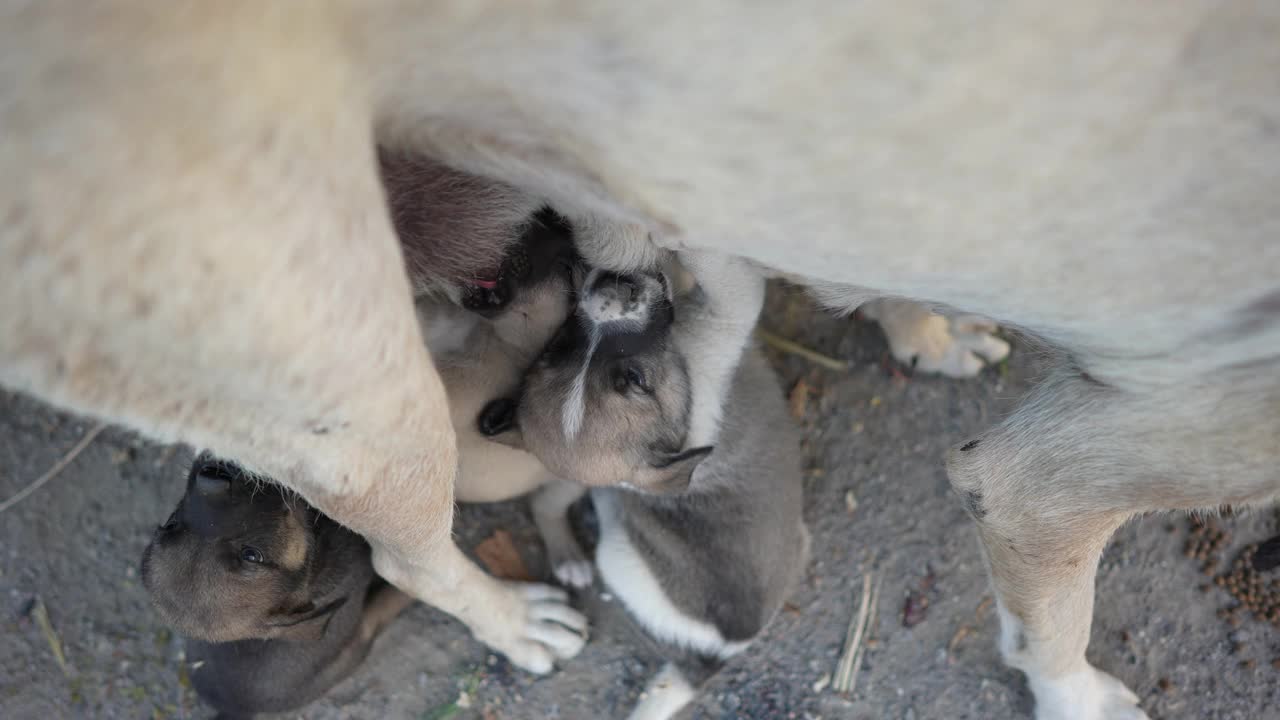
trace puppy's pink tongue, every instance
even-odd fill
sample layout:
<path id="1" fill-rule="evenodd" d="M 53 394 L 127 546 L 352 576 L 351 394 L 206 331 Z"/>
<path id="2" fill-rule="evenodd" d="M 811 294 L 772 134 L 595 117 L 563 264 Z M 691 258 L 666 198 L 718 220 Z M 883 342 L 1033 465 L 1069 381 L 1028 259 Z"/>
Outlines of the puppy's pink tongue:
<path id="1" fill-rule="evenodd" d="M 474 279 L 472 284 L 483 289 L 490 290 L 495 289 L 498 283 L 496 279 L 490 280 Z"/>

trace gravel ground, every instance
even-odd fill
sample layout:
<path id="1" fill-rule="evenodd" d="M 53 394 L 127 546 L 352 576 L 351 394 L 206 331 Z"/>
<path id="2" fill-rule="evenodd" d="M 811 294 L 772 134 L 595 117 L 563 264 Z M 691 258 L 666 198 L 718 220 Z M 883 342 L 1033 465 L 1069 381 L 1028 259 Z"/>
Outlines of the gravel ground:
<path id="1" fill-rule="evenodd" d="M 807 580 L 761 640 L 717 675 L 686 718 L 1029 718 L 1033 702 L 1020 675 L 1001 666 L 993 641 L 996 623 L 973 528 L 949 492 L 941 460 L 945 448 L 1001 418 L 1038 372 L 1033 354 L 1016 349 L 1009 363 L 969 382 L 905 375 L 890 362 L 875 324 L 819 315 L 793 291 L 775 287 L 764 323 L 770 330 L 853 364 L 846 374 L 818 368 L 803 358 L 772 353 L 784 393 L 803 380 L 809 391 L 801 420 L 806 428 L 807 516 L 815 543 Z M 119 429 L 108 429 L 46 486 L 0 517 L 0 718 L 208 718 L 184 679 L 181 641 L 160 625 L 148 606 L 136 572 L 141 550 L 180 495 L 190 450 L 151 444 Z M 1152 718 L 1280 718 L 1280 633 L 1243 615 L 1234 626 L 1217 615 L 1235 601 L 1183 553 L 1189 523 L 1185 517 L 1146 517 L 1122 529 L 1102 560 L 1090 658 L 1134 687 Z M 486 652 L 452 619 L 420 605 L 405 613 L 378 642 L 366 666 L 298 717 L 383 719 L 623 718 L 657 664 L 619 608 L 597 589 L 577 598 L 593 618 L 593 638 L 585 651 L 548 678 L 532 678 Z M 0 498 L 8 497 L 54 464 L 92 425 L 21 396 L 0 393 Z M 867 571 L 882 579 L 880 601 L 854 693 L 844 698 L 823 685 L 836 664 Z M 520 502 L 462 509 L 458 540 L 469 549 L 500 527 L 512 532 L 533 571 L 546 573 L 527 510 Z M 1220 550 L 1227 562 L 1245 545 L 1280 532 L 1276 516 L 1268 510 L 1218 521 L 1232 535 Z M 60 664 L 43 626 L 53 630 L 66 660 Z"/>

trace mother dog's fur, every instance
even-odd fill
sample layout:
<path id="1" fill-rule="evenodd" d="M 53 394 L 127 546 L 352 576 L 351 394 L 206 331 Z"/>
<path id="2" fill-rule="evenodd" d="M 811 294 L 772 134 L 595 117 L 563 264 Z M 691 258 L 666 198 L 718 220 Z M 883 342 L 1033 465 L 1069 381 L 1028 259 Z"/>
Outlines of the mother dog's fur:
<path id="1" fill-rule="evenodd" d="M 1006 656 L 1029 675 L 1041 718 L 1141 717 L 1128 690 L 1085 662 L 1095 560 L 1111 529 L 1134 512 L 1273 500 L 1280 428 L 1280 207 L 1279 9 L 1267 0 L 1154 4 L 1005 2 L 971 3 L 458 3 L 340 2 L 299 6 L 242 2 L 8 2 L 0 20 L 0 167 L 4 171 L 0 343 L 0 379 L 64 405 L 209 447 L 295 487 L 322 510 L 370 538 L 381 573 L 419 596 L 436 595 L 461 618 L 524 613 L 520 589 L 479 579 L 448 540 L 456 453 L 442 387 L 421 344 L 375 165 L 373 141 L 430 154 L 460 169 L 506 181 L 551 204 L 571 218 L 593 263 L 619 269 L 654 263 L 662 247 L 727 251 L 813 284 L 839 310 L 882 295 L 918 298 L 1014 324 L 1050 342 L 1060 367 L 1018 414 L 952 454 L 948 470 L 979 524 L 1001 603 Z M 484 638 L 530 667 L 550 667 L 535 639 L 504 631 Z M 725 343 L 744 340 L 748 322 L 723 327 Z M 470 580 L 491 585 L 479 595 L 446 592 Z"/>

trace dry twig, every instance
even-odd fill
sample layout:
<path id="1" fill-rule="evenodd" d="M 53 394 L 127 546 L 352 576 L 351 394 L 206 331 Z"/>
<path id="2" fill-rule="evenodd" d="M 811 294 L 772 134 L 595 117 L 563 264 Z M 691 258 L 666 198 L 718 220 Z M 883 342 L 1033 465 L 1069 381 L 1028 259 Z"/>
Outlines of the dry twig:
<path id="1" fill-rule="evenodd" d="M 38 598 L 31 612 L 53 654 L 55 661 L 66 677 L 71 677 L 71 672 L 64 653 L 61 640 L 53 627 L 46 607 L 42 599 Z"/>
<path id="2" fill-rule="evenodd" d="M 99 422 L 89 429 L 77 444 L 70 450 L 47 471 L 24 488 L 0 504 L 0 513 L 6 511 L 30 495 L 56 476 L 68 465 L 105 429 L 106 425 Z"/>
<path id="3" fill-rule="evenodd" d="M 856 686 L 856 676 L 861 662 L 865 639 L 874 621 L 879 589 L 879 581 L 873 582 L 873 573 L 868 573 L 864 575 L 861 600 L 858 612 L 848 628 L 844 650 L 838 662 L 832 686 L 836 691 L 846 695 L 851 693 Z"/>
<path id="4" fill-rule="evenodd" d="M 756 333 L 762 342 L 782 352 L 802 357 L 822 367 L 839 372 L 847 372 L 850 368 L 849 363 L 828 356 L 806 347 L 800 344 L 770 332 L 762 328 L 757 328 Z"/>

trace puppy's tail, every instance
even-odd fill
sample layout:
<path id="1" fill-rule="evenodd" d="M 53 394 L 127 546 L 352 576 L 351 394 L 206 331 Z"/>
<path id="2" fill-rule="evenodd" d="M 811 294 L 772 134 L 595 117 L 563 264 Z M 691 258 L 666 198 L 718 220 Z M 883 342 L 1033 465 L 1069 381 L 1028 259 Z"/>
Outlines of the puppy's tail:
<path id="1" fill-rule="evenodd" d="M 696 697 L 700 687 L 716 673 L 722 664 L 718 658 L 700 656 L 670 661 L 650 680 L 639 702 L 629 716 L 629 720 L 666 720 L 672 717 Z"/>

